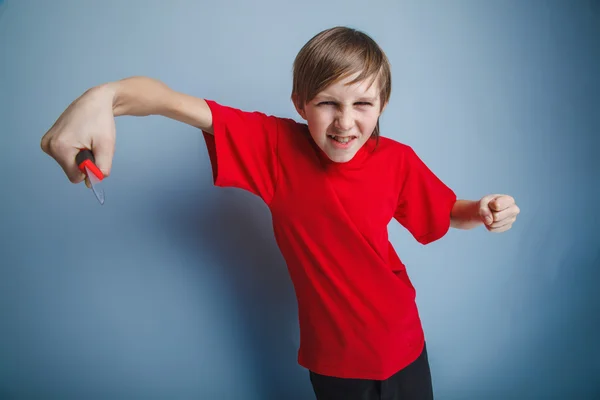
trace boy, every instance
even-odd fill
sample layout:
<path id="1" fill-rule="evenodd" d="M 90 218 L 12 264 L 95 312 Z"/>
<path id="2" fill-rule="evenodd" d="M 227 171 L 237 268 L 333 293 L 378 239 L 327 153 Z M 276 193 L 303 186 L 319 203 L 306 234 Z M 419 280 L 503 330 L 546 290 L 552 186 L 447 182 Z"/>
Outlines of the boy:
<path id="1" fill-rule="evenodd" d="M 368 35 L 352 29 L 337 26 L 317 34 L 300 51 L 294 63 L 292 101 L 305 124 L 256 112 L 247 112 L 176 92 L 155 79 L 136 77 L 109 83 L 90 89 L 70 105 L 41 140 L 42 149 L 59 163 L 73 184 L 88 179 L 76 168 L 75 157 L 82 148 L 92 149 L 101 172 L 109 176 L 114 151 L 115 135 L 114 117 L 121 115 L 163 115 L 201 129 L 208 149 L 215 185 L 243 188 L 260 197 L 272 212 L 275 237 L 285 259 L 298 299 L 301 342 L 297 361 L 308 370 L 317 399 L 432 399 L 433 393 L 424 336 L 415 302 L 415 292 L 404 266 L 388 239 L 387 225 L 394 217 L 423 245 L 443 237 L 450 226 L 468 230 L 483 223 L 489 231 L 502 232 L 511 227 L 519 211 L 511 196 L 489 195 L 478 201 L 457 200 L 455 194 L 428 169 L 411 148 L 379 135 L 379 118 L 388 103 L 391 91 L 390 66 L 384 53 Z"/>

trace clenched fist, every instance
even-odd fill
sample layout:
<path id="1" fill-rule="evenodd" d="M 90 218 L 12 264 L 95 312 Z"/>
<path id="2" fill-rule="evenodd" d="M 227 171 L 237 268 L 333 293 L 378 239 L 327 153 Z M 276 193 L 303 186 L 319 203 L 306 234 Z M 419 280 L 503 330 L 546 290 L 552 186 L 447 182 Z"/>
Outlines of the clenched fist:
<path id="1" fill-rule="evenodd" d="M 71 103 L 41 139 L 41 147 L 43 151 L 56 160 L 72 183 L 78 183 L 86 179 L 86 183 L 89 187 L 86 176 L 77 167 L 75 160 L 76 155 L 83 149 L 88 149 L 93 152 L 96 164 L 105 176 L 109 176 L 115 147 L 115 119 L 113 113 L 113 94 L 106 87 L 97 87 L 89 90 Z"/>
<path id="2" fill-rule="evenodd" d="M 488 231 L 497 233 L 506 231 L 511 228 L 517 217 L 520 211 L 514 200 L 511 196 L 498 194 L 494 194 L 483 197 L 479 202 L 479 214 Z"/>

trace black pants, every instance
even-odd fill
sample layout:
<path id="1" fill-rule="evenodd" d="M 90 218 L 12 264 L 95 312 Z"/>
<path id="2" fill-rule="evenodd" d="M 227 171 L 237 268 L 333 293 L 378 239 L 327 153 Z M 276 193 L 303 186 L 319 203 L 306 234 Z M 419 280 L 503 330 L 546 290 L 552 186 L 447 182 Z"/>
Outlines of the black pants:
<path id="1" fill-rule="evenodd" d="M 317 400 L 433 400 L 432 382 L 426 348 L 424 347 L 423 352 L 414 362 L 387 379 L 382 381 L 375 380 L 353 379 L 338 378 L 321 375 L 310 371 L 310 378 Z"/>

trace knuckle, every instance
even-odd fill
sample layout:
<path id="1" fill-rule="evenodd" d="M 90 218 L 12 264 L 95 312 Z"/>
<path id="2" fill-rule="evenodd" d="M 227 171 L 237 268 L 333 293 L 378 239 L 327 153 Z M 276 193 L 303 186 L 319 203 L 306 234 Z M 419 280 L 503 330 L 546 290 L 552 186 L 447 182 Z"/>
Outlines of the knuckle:
<path id="1" fill-rule="evenodd" d="M 47 151 L 48 154 L 53 155 L 54 155 L 59 152 L 62 147 L 64 146 L 61 142 L 61 140 L 56 138 L 57 137 L 50 137 L 47 141 L 46 147 Z"/>
<path id="2" fill-rule="evenodd" d="M 40 142 L 40 146 L 41 150 L 45 153 L 48 153 L 48 140 L 47 136 L 43 136 Z"/>

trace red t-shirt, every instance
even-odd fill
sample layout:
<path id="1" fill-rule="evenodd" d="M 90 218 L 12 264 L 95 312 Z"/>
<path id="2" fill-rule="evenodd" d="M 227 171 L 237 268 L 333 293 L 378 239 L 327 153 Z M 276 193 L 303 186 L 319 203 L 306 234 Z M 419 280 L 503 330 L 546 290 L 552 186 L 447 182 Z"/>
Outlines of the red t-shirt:
<path id="1" fill-rule="evenodd" d="M 203 132 L 211 162 L 215 186 L 242 188 L 262 198 L 271 211 L 275 238 L 285 260 L 297 295 L 300 332 L 299 364 L 319 374 L 345 378 L 386 379 L 415 360 L 423 350 L 424 336 L 415 301 L 415 292 L 404 266 L 388 239 L 387 224 L 395 217 L 420 243 L 425 244 L 441 238 L 449 229 L 451 208 L 456 200 L 455 194 L 431 172 L 410 147 L 381 136 L 378 146 L 371 138 L 348 163 L 332 162 L 313 141 L 306 125 L 293 120 L 244 111 L 207 101 L 212 112 L 214 135 Z"/>

